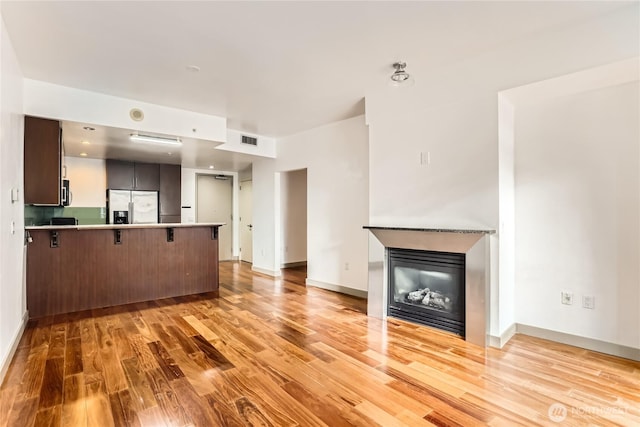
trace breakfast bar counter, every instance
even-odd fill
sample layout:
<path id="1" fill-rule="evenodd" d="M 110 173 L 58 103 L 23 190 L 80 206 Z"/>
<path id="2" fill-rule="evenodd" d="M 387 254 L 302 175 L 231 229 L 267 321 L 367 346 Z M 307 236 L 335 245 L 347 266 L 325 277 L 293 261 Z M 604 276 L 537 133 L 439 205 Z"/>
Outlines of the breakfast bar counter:
<path id="1" fill-rule="evenodd" d="M 27 245 L 27 308 L 31 319 L 45 316 L 185 295 L 218 291 L 218 228 L 225 223 L 128 224 L 49 226 L 35 226 L 25 227 Z"/>

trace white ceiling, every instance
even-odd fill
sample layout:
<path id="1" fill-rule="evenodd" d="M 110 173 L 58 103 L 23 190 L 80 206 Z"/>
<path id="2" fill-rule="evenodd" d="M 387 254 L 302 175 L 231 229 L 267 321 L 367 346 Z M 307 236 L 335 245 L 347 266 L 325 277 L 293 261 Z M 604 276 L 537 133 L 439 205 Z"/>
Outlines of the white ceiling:
<path id="1" fill-rule="evenodd" d="M 141 101 L 226 117 L 230 128 L 267 136 L 283 136 L 364 113 L 364 94 L 386 88 L 394 60 L 405 60 L 417 83 L 433 74 L 435 70 L 486 52 L 529 35 L 602 15 L 634 2 L 365 2 L 253 2 L 103 1 L 43 2 L 3 0 L 0 4 L 2 15 L 25 77 Z M 207 151 L 196 140 L 193 152 L 180 154 L 187 158 Z M 200 72 L 187 71 L 189 65 L 199 66 Z M 105 152 L 123 149 L 114 143 Z M 228 162 L 251 161 L 241 156 Z M 74 135 L 72 127 L 67 133 L 67 141 Z M 68 146 L 69 153 L 75 153 L 76 146 Z M 106 131 L 109 138 L 119 133 Z M 163 156 L 161 149 L 153 155 Z"/>

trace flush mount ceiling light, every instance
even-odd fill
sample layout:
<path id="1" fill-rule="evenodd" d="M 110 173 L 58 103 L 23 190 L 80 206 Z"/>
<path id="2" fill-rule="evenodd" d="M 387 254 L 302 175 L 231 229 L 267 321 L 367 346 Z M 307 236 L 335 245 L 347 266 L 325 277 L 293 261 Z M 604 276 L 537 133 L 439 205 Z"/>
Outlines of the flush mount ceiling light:
<path id="1" fill-rule="evenodd" d="M 405 70 L 406 66 L 406 62 L 397 62 L 392 65 L 395 70 L 394 73 L 390 76 L 391 82 L 389 83 L 393 86 L 401 86 L 412 85 L 413 81 L 412 77 Z"/>
<path id="2" fill-rule="evenodd" d="M 130 137 L 131 141 L 140 142 L 155 143 L 171 145 L 181 145 L 182 143 L 179 138 L 173 138 L 153 136 L 149 135 L 137 134 L 131 134 Z"/>

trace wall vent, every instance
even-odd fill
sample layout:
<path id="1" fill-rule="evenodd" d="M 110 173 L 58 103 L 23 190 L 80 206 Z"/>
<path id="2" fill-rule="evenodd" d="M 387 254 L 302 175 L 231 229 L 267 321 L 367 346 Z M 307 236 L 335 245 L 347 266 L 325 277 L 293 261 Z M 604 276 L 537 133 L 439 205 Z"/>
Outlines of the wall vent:
<path id="1" fill-rule="evenodd" d="M 257 146 L 257 138 L 248 136 L 242 135 L 242 143 L 245 144 L 256 146 Z"/>

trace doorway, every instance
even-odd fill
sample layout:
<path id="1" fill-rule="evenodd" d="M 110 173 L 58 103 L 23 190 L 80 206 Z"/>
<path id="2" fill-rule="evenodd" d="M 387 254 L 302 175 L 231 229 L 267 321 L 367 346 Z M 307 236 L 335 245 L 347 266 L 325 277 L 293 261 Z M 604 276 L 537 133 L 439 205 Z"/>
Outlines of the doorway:
<path id="1" fill-rule="evenodd" d="M 245 262 L 252 263 L 253 248 L 252 219 L 252 180 L 240 182 L 239 192 L 240 242 L 240 260 Z"/>
<path id="2" fill-rule="evenodd" d="M 281 240 L 281 252 L 280 256 L 281 264 L 281 268 L 306 267 L 307 263 L 307 169 L 303 169 L 285 172 L 281 172 L 280 180 Z"/>
<path id="3" fill-rule="evenodd" d="M 227 225 L 219 228 L 219 260 L 232 260 L 232 191 L 233 177 L 226 175 L 212 175 L 198 174 L 196 185 L 196 222 L 200 223 L 211 222 L 222 222 Z"/>

